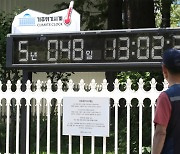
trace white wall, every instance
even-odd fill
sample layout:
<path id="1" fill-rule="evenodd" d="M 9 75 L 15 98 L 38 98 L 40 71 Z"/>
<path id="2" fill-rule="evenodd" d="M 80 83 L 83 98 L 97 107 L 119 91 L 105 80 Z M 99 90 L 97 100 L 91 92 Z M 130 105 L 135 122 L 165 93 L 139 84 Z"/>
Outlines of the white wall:
<path id="1" fill-rule="evenodd" d="M 27 8 L 38 11 L 45 13 L 49 13 L 53 10 L 55 9 L 54 4 L 60 3 L 64 1 L 65 1 L 65 0 L 0 0 L 0 11 L 4 11 L 8 13 L 12 12 L 14 10 L 26 8 L 27 10 Z M 67 3 L 68 2 L 70 2 L 70 0 L 66 0 Z"/>
<path id="2" fill-rule="evenodd" d="M 85 83 L 88 84 L 90 83 L 92 79 L 95 79 L 97 84 L 101 84 L 103 81 L 104 78 L 105 80 L 105 73 L 103 72 L 75 72 L 77 73 L 73 74 L 71 78 L 73 79 L 74 83 L 80 83 L 78 82 L 82 79 L 84 79 Z"/>
<path id="3" fill-rule="evenodd" d="M 80 82 L 81 79 L 84 79 L 85 83 L 88 84 L 90 83 L 92 79 L 95 79 L 97 84 L 101 84 L 103 80 L 104 78 L 105 80 L 105 73 L 103 72 L 75 72 L 75 74 L 71 74 L 73 75 L 69 78 L 71 79 L 75 82 L 73 83 L 77 83 L 76 84 Z M 43 81 L 47 81 L 48 79 L 46 77 L 46 73 L 36 73 L 38 74 L 33 74 L 32 76 L 32 80 L 35 81 L 39 80 Z"/>

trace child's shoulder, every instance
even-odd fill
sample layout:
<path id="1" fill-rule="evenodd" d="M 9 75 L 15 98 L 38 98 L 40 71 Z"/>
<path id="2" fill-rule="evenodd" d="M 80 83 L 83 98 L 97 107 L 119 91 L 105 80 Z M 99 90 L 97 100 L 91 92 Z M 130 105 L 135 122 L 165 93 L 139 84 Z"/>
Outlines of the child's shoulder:
<path id="1" fill-rule="evenodd" d="M 180 96 L 180 84 L 175 84 L 173 85 L 166 90 L 165 92 L 169 97 L 176 96 Z"/>

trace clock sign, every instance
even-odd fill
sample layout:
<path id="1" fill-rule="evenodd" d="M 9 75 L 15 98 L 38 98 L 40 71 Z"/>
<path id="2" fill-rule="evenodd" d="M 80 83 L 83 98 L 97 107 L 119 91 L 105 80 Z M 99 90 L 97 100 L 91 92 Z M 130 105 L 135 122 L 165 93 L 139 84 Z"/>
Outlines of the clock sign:
<path id="1" fill-rule="evenodd" d="M 118 71 L 127 70 L 159 70 L 161 67 L 162 55 L 165 50 L 169 48 L 175 48 L 180 49 L 180 29 L 165 29 L 153 28 L 151 29 L 129 29 L 115 30 L 93 31 L 65 32 L 58 33 L 26 34 L 9 34 L 7 37 L 7 67 L 22 69 L 29 69 L 33 70 L 38 69 L 42 69 L 65 71 L 105 71 L 120 70 Z"/>

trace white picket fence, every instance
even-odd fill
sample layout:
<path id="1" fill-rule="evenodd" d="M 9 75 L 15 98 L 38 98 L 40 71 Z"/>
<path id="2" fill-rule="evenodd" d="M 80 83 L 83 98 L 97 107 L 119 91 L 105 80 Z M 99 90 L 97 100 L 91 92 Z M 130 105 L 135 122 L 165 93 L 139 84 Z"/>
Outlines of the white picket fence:
<path id="1" fill-rule="evenodd" d="M 78 85 L 78 91 L 74 90 L 75 84 L 71 79 L 67 84 L 67 90 L 63 90 L 63 84 L 61 80 L 58 81 L 56 91 L 52 91 L 52 84 L 50 80 L 45 83 L 38 81 L 36 83 L 36 90 L 31 90 L 32 83 L 28 80 L 26 84 L 26 89 L 24 92 L 20 89 L 22 85 L 20 81 L 17 82 L 15 91 L 10 90 L 12 85 L 10 81 L 7 82 L 6 87 L 7 87 L 6 91 L 3 91 L 1 81 L 0 84 L 0 115 L 6 115 L 6 154 L 10 153 L 9 149 L 10 129 L 10 124 L 11 120 L 10 117 L 11 113 L 10 112 L 11 100 L 15 98 L 16 102 L 16 154 L 19 154 L 19 143 L 20 129 L 19 125 L 21 120 L 20 117 L 21 99 L 24 98 L 26 99 L 26 109 L 27 113 L 26 120 L 26 154 L 30 153 L 29 152 L 29 136 L 30 132 L 29 128 L 30 116 L 30 111 L 36 118 L 36 154 L 40 154 L 40 115 L 43 114 L 47 116 L 47 149 L 46 153 L 50 154 L 50 146 L 51 136 L 50 131 L 51 127 L 50 114 L 52 103 L 51 105 L 51 101 L 54 97 L 57 101 L 57 131 L 57 149 L 57 153 L 60 154 L 63 146 L 61 139 L 62 133 L 61 135 L 62 128 L 61 124 L 62 114 L 62 103 L 63 97 L 103 97 L 105 96 L 113 99 L 114 103 L 113 107 L 114 107 L 115 122 L 114 127 L 115 134 L 114 139 L 114 153 L 118 154 L 118 149 L 120 148 L 118 142 L 118 132 L 120 128 L 118 128 L 118 123 L 119 119 L 118 114 L 118 108 L 120 108 L 119 101 L 122 97 L 126 100 L 127 120 L 127 140 L 126 138 L 127 146 L 126 154 L 130 154 L 130 135 L 130 125 L 131 103 L 132 99 L 135 98 L 138 100 L 139 116 L 139 154 L 142 154 L 142 142 L 143 134 L 142 130 L 143 109 L 143 102 L 145 98 L 150 98 L 151 102 L 150 108 L 152 112 L 151 119 L 151 144 L 154 132 L 154 126 L 153 121 L 154 117 L 155 103 L 158 96 L 161 92 L 156 90 L 156 82 L 153 78 L 150 83 L 151 88 L 148 92 L 143 89 L 144 83 L 142 79 L 139 80 L 138 85 L 139 87 L 137 91 L 132 90 L 131 87 L 132 84 L 130 79 L 127 80 L 126 85 L 126 91 L 121 91 L 119 87 L 121 83 L 116 79 L 114 82 L 114 90 L 110 92 L 107 89 L 108 82 L 104 79 L 101 85 L 99 85 L 93 80 L 87 85 L 82 79 Z M 93 135 L 91 138 L 91 154 L 95 154 L 95 138 Z M 72 136 L 69 136 L 69 141 L 68 148 L 69 154 L 72 154 Z M 106 154 L 106 137 L 103 137 L 103 142 L 102 153 Z M 83 154 L 83 136 L 80 136 L 80 154 Z M 164 81 L 164 91 L 168 86 L 168 82 Z M 42 85 L 46 85 L 46 90 L 42 90 Z M 33 103 L 32 98 L 36 100 Z M 46 100 L 43 103 L 42 98 Z M 87 91 L 86 89 L 90 89 Z"/>

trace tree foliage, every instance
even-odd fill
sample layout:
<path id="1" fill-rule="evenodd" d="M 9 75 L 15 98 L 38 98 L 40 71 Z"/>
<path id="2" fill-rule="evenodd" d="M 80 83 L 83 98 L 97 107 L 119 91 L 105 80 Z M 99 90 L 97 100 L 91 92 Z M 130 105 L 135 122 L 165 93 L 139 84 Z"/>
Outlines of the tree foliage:
<path id="1" fill-rule="evenodd" d="M 0 81 L 3 81 L 1 82 L 6 83 L 7 80 L 11 80 L 12 83 L 15 83 L 21 76 L 19 71 L 15 69 L 10 69 L 6 68 L 6 40 L 7 34 L 11 32 L 11 25 L 14 15 L 15 14 L 7 14 L 3 12 L 1 12 L 0 15 Z"/>
<path id="2" fill-rule="evenodd" d="M 99 30 L 106 29 L 107 27 L 107 8 L 108 10 L 107 0 L 99 0 L 95 1 L 89 0 L 76 0 L 74 4 L 74 8 L 79 14 L 80 12 L 81 18 L 81 29 L 86 30 Z M 64 9 L 68 8 L 69 4 L 69 2 L 62 2 L 64 3 L 56 4 L 55 5 L 55 9 L 51 12 L 55 12 Z"/>
<path id="3" fill-rule="evenodd" d="M 180 20 L 179 22 L 180 16 L 180 5 L 171 5 L 171 27 L 180 27 Z"/>

